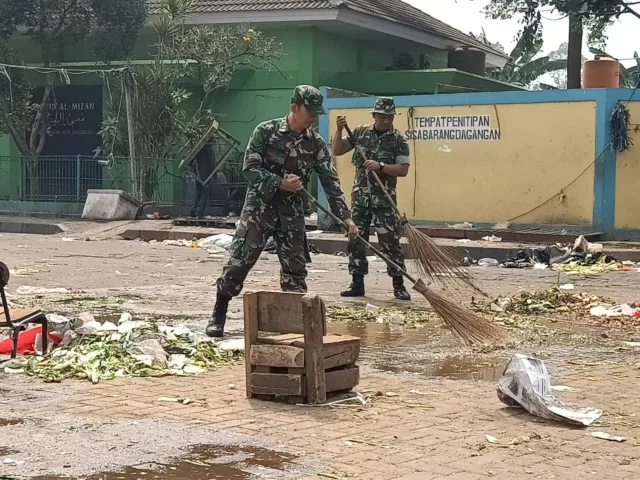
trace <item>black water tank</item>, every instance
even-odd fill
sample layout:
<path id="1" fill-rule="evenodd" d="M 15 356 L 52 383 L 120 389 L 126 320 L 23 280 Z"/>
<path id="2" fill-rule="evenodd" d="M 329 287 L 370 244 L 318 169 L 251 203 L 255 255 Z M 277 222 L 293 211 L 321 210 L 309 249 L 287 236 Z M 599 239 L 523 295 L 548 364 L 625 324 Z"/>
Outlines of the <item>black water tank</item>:
<path id="1" fill-rule="evenodd" d="M 473 47 L 460 47 L 455 50 L 450 51 L 448 57 L 448 68 L 454 68 L 458 70 L 475 74 L 481 76 L 485 76 L 486 62 L 486 53 Z"/>

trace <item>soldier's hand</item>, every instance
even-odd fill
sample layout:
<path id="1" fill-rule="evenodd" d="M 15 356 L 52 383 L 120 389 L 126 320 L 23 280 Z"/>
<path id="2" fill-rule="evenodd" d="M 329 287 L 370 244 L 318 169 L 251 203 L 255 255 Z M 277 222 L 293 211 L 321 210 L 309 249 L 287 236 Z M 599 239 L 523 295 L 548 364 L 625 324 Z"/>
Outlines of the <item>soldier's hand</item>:
<path id="1" fill-rule="evenodd" d="M 336 121 L 338 131 L 341 132 L 342 132 L 345 127 L 347 126 L 347 122 L 346 117 L 342 116 L 338 116 L 337 119 L 337 123 Z"/>
<path id="2" fill-rule="evenodd" d="M 380 164 L 376 161 L 372 160 L 368 160 L 364 162 L 364 166 L 367 170 L 368 171 L 379 171 L 380 169 Z"/>
<path id="3" fill-rule="evenodd" d="M 299 177 L 295 175 L 289 174 L 284 178 L 280 184 L 280 189 L 290 192 L 294 192 L 302 190 L 304 188 L 302 183 Z"/>
<path id="4" fill-rule="evenodd" d="M 351 218 L 344 221 L 348 228 L 347 236 L 351 238 L 358 236 L 360 232 L 358 228 Z"/>

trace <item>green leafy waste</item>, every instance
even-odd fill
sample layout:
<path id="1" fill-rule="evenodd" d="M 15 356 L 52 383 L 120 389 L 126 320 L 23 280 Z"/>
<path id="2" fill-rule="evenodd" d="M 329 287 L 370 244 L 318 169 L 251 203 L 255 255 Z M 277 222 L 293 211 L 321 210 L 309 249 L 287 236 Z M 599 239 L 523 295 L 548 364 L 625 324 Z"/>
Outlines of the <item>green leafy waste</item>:
<path id="1" fill-rule="evenodd" d="M 426 323 L 435 317 L 434 313 L 427 310 L 416 309 L 412 308 L 380 308 L 375 312 L 367 312 L 364 307 L 347 307 L 327 306 L 327 319 L 334 321 L 350 321 L 375 322 L 379 319 L 388 320 L 394 315 L 402 316 L 404 322 L 417 324 Z"/>
<path id="2" fill-rule="evenodd" d="M 146 333 L 159 334 L 151 329 L 145 329 L 123 334 L 108 332 L 80 335 L 73 340 L 70 345 L 56 348 L 43 357 L 25 357 L 7 362 L 4 372 L 11 373 L 22 373 L 51 382 L 59 382 L 65 379 L 89 379 L 92 383 L 123 377 L 154 377 L 170 375 L 194 375 L 224 365 L 232 364 L 242 358 L 242 352 L 223 350 L 214 343 L 208 341 L 192 342 L 187 335 L 164 339 L 166 343 L 164 350 L 168 352 L 177 352 L 168 357 L 167 363 L 147 355 L 137 355 L 131 352 L 137 337 Z"/>

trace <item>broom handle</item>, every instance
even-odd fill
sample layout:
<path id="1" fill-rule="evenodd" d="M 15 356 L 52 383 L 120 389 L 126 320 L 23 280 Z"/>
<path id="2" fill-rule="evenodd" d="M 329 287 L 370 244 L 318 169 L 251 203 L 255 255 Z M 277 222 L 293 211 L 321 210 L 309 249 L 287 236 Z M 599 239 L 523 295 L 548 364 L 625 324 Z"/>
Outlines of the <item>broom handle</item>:
<path id="1" fill-rule="evenodd" d="M 390 266 L 395 269 L 415 285 L 417 282 L 413 277 L 379 250 L 374 247 L 359 235 L 354 238 L 359 240 L 374 253 L 386 262 Z M 315 205 L 335 222 L 341 226 L 344 230 L 348 232 L 348 226 L 328 209 L 319 203 L 317 199 L 306 190 L 302 190 Z"/>
<path id="2" fill-rule="evenodd" d="M 404 217 L 397 206 L 393 199 L 375 171 L 371 171 L 375 180 L 382 190 L 385 196 L 390 203 L 392 207 L 395 211 L 399 219 L 402 220 Z M 348 125 L 345 125 L 345 128 L 352 144 L 353 144 L 364 161 L 368 161 L 366 154 L 364 150 L 357 142 L 351 130 Z"/>

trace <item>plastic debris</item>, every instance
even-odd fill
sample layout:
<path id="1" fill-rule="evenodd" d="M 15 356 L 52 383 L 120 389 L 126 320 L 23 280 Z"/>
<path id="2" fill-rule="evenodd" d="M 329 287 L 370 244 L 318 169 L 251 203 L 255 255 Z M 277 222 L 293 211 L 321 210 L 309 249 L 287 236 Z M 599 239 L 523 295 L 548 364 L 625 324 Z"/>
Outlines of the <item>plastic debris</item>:
<path id="1" fill-rule="evenodd" d="M 131 314 L 128 312 L 123 312 L 120 317 L 118 323 L 121 324 L 128 322 L 131 322 L 133 318 Z"/>
<path id="2" fill-rule="evenodd" d="M 523 408 L 531 414 L 538 417 L 565 423 L 582 426 L 589 426 L 603 414 L 602 410 L 591 408 L 574 408 L 566 406 L 552 395 L 550 380 L 546 367 L 543 361 L 531 356 L 519 354 L 515 354 L 508 363 L 503 374 L 498 383 L 498 396 L 502 403 L 510 407 L 516 407 Z"/>
<path id="3" fill-rule="evenodd" d="M 502 238 L 494 235 L 492 235 L 488 236 L 482 237 L 483 242 L 484 241 L 497 243 L 498 242 L 502 242 Z"/>
<path id="4" fill-rule="evenodd" d="M 71 290 L 62 287 L 56 288 L 51 288 L 37 287 L 21 285 L 16 290 L 16 295 L 35 295 L 58 294 L 63 294 L 70 293 Z"/>
<path id="5" fill-rule="evenodd" d="M 560 290 L 574 290 L 575 288 L 576 287 L 572 284 L 567 284 L 559 286 Z"/>
<path id="6" fill-rule="evenodd" d="M 607 433 L 603 432 L 591 432 L 589 435 L 593 437 L 605 440 L 617 442 L 624 442 L 627 440 L 625 437 L 617 436 Z"/>
<path id="7" fill-rule="evenodd" d="M 376 306 L 371 304 L 367 304 L 365 307 L 365 313 L 368 314 L 378 314 L 380 310 L 380 308 Z"/>
<path id="8" fill-rule="evenodd" d="M 210 249 L 213 247 L 218 247 L 227 251 L 230 247 L 234 236 L 227 234 L 218 234 L 208 237 L 204 238 L 198 241 L 198 247 L 206 249 Z"/>
<path id="9" fill-rule="evenodd" d="M 494 444 L 496 444 L 500 443 L 499 441 L 496 437 L 486 434 L 485 437 L 488 442 Z"/>
<path id="10" fill-rule="evenodd" d="M 239 338 L 237 339 L 232 339 L 220 342 L 218 346 L 221 350 L 230 351 L 236 351 L 240 352 L 245 350 L 245 342 L 244 338 Z"/>
<path id="11" fill-rule="evenodd" d="M 483 258 L 479 260 L 478 259 L 477 265 L 481 267 L 497 267 L 501 264 L 498 260 L 491 258 Z"/>

